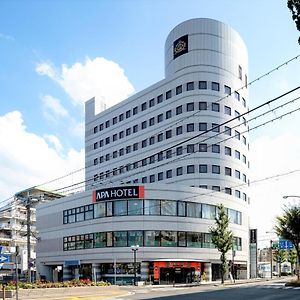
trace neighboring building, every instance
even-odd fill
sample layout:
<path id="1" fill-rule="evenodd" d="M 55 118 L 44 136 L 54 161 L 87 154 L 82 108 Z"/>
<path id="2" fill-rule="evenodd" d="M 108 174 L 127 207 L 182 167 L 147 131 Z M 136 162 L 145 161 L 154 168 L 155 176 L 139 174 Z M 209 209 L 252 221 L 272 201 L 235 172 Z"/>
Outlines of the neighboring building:
<path id="1" fill-rule="evenodd" d="M 248 157 L 249 145 L 247 127 L 248 96 L 247 83 L 248 65 L 246 48 L 240 36 L 226 24 L 210 19 L 193 19 L 180 24 L 171 31 L 165 44 L 165 79 L 110 108 L 96 115 L 97 99 L 91 99 L 86 104 L 86 133 L 85 142 L 86 164 L 86 191 L 38 206 L 37 213 L 37 225 L 40 238 L 37 247 L 39 273 L 49 279 L 94 278 L 121 282 L 132 282 L 134 271 L 132 245 L 140 245 L 137 253 L 138 279 L 159 282 L 185 282 L 195 280 L 199 274 L 205 273 L 207 279 L 214 280 L 220 277 L 220 255 L 212 244 L 209 228 L 214 225 L 217 204 L 224 203 L 230 217 L 230 227 L 235 237 L 235 274 L 241 278 L 249 277 L 249 202 L 247 193 L 249 164 Z"/>

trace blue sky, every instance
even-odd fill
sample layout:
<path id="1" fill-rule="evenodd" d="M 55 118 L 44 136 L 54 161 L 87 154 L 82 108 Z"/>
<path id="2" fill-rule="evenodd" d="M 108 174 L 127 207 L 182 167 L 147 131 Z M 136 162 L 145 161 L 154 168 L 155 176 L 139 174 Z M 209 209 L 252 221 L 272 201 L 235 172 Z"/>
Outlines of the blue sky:
<path id="1" fill-rule="evenodd" d="M 238 31 L 248 48 L 250 81 L 300 53 L 300 47 L 297 42 L 299 34 L 284 1 L 264 0 L 217 0 L 213 1 L 191 0 L 180 1 L 176 0 L 111 0 L 107 1 L 75 0 L 30 1 L 0 0 L 0 134 L 2 135 L 0 145 L 0 160 L 2 167 L 0 178 L 0 199 L 4 199 L 21 189 L 58 177 L 83 166 L 84 130 L 83 132 L 84 110 L 83 104 L 95 91 L 113 103 L 125 98 L 134 92 L 139 91 L 164 78 L 164 42 L 170 30 L 182 21 L 192 18 L 203 17 L 212 18 L 225 22 Z M 298 131 L 299 112 L 282 121 L 255 131 L 252 135 L 253 147 L 262 151 L 254 159 L 253 163 L 258 162 L 254 177 L 273 175 L 300 165 L 300 159 L 297 154 L 300 144 L 300 135 Z M 300 58 L 250 87 L 250 102 L 253 107 L 298 85 L 300 76 Z M 265 145 L 282 145 L 284 140 L 285 146 L 273 155 L 282 163 L 289 155 L 289 161 L 276 169 L 264 155 L 269 156 Z M 300 194 L 293 182 L 294 178 L 289 177 L 287 190 L 276 192 Z M 257 197 L 265 198 L 268 193 L 265 185 Z M 287 154 L 287 146 L 292 140 L 295 144 L 291 147 L 294 152 Z M 109 89 L 99 88 L 104 83 Z M 11 141 L 17 136 L 17 142 Z"/>

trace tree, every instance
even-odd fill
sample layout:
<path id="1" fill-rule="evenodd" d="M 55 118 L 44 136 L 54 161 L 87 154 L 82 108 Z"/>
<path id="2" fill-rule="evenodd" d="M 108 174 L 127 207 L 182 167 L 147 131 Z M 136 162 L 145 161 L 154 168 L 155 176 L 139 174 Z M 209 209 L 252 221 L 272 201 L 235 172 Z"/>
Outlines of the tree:
<path id="1" fill-rule="evenodd" d="M 300 31 L 300 0 L 288 0 L 287 2 L 287 6 L 290 10 L 292 13 L 292 18 L 295 22 L 297 30 Z M 299 36 L 298 42 L 300 45 L 300 38 Z"/>
<path id="2" fill-rule="evenodd" d="M 233 234 L 228 228 L 229 222 L 229 218 L 225 211 L 223 204 L 219 204 L 217 207 L 218 211 L 218 215 L 215 219 L 216 225 L 214 228 L 210 228 L 210 232 L 212 236 L 212 242 L 216 247 L 221 254 L 220 258 L 221 262 L 221 280 L 222 284 L 224 283 L 224 279 L 227 269 L 227 261 L 226 254 L 231 248 L 232 250 L 233 240 Z"/>
<path id="3" fill-rule="evenodd" d="M 277 264 L 278 262 L 279 266 L 278 271 L 280 277 L 281 275 L 281 266 L 282 262 L 285 262 L 286 260 L 286 251 L 282 249 L 277 248 L 274 253 L 273 259 Z"/>
<path id="4" fill-rule="evenodd" d="M 297 254 L 295 250 L 296 249 L 289 249 L 288 254 L 288 262 L 292 263 L 291 264 L 292 274 L 296 274 L 294 272 L 296 263 L 297 261 Z"/>
<path id="5" fill-rule="evenodd" d="M 277 216 L 276 219 L 276 223 L 275 230 L 278 236 L 279 236 L 290 241 L 291 241 L 295 248 L 297 255 L 298 264 L 298 268 L 299 268 L 300 258 L 300 205 L 294 205 L 290 206 L 285 206 L 283 210 L 284 211 L 282 216 Z M 298 278 L 299 281 L 300 279 L 299 269 L 297 272 Z"/>

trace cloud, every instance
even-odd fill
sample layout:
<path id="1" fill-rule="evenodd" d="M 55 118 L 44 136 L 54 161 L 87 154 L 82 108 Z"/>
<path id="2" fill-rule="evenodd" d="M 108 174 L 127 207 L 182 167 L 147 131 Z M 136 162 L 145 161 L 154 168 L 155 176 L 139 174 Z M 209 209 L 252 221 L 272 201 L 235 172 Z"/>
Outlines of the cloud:
<path id="1" fill-rule="evenodd" d="M 300 137 L 294 134 L 289 133 L 283 135 L 277 136 L 273 138 L 269 136 L 262 136 L 258 138 L 251 143 L 251 156 L 252 181 L 277 175 L 291 173 L 284 176 L 280 176 L 251 185 L 249 192 L 251 197 L 251 203 L 250 207 L 251 215 L 251 224 L 252 228 L 259 228 L 261 236 L 267 231 L 272 231 L 275 224 L 275 216 L 281 214 L 283 206 L 289 204 L 289 201 L 283 199 L 282 195 L 300 195 L 300 171 L 292 172 L 292 171 L 300 169 Z"/>
<path id="2" fill-rule="evenodd" d="M 1 162 L 0 185 L 0 202 L 19 191 L 24 189 L 41 183 L 65 174 L 74 170 L 84 167 L 84 150 L 77 151 L 71 148 L 64 155 L 60 153 L 62 147 L 58 138 L 52 135 L 46 135 L 42 137 L 27 130 L 23 120 L 22 115 L 19 111 L 12 111 L 0 117 L 0 158 Z M 62 186 L 67 185 L 70 178 L 66 178 L 56 182 L 50 187 L 55 188 Z M 85 174 L 77 174 L 79 180 L 83 180 Z M 78 178 L 72 178 L 72 182 L 77 182 Z"/>
<path id="3" fill-rule="evenodd" d="M 48 120 L 57 121 L 57 119 L 62 118 L 70 116 L 69 115 L 68 111 L 62 106 L 59 100 L 60 99 L 55 98 L 50 95 L 44 95 L 46 96 L 42 96 L 43 110 L 44 115 Z"/>
<path id="4" fill-rule="evenodd" d="M 0 33 L 0 39 L 6 39 L 4 40 L 13 41 L 11 42 L 15 41 L 15 38 L 11 36 L 6 34 Z"/>
<path id="5" fill-rule="evenodd" d="M 58 72 L 51 63 L 45 62 L 41 63 L 36 66 L 36 72 L 41 75 L 45 75 L 58 83 L 71 98 L 74 105 L 82 104 L 93 97 L 102 102 L 105 103 L 106 107 L 109 107 L 127 98 L 130 94 L 134 92 L 134 88 L 125 75 L 124 70 L 116 63 L 101 57 L 96 57 L 94 60 L 87 57 L 84 63 L 77 62 L 70 67 L 64 64 L 63 64 Z"/>

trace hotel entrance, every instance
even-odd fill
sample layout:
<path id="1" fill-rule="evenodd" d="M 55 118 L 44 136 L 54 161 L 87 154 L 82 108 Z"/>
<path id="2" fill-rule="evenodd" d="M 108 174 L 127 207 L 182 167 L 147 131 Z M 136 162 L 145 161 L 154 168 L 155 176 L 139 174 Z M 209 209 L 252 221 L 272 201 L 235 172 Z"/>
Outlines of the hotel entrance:
<path id="1" fill-rule="evenodd" d="M 187 283 L 193 282 L 197 280 L 195 275 L 200 274 L 201 266 L 201 262 L 168 262 L 161 261 L 157 262 L 154 262 L 154 282 L 161 284 Z"/>

